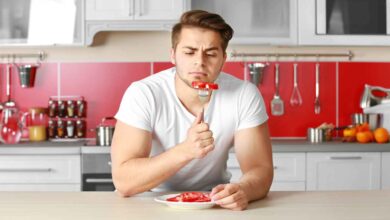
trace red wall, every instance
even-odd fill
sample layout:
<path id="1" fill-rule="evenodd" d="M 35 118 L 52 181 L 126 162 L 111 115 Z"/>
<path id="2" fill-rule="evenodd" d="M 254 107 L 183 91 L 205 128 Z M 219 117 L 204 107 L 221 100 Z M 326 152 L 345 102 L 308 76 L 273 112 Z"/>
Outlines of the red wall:
<path id="1" fill-rule="evenodd" d="M 274 92 L 274 63 L 270 63 L 265 70 L 263 81 L 259 88 L 264 98 L 270 118 L 269 125 L 272 137 L 305 137 L 307 127 L 317 126 L 324 122 L 332 123 L 336 125 L 346 125 L 350 123 L 350 113 L 361 112 L 359 105 L 360 97 L 365 83 L 390 88 L 390 63 L 320 62 L 320 90 L 321 112 L 318 116 L 314 113 L 315 77 L 315 62 L 299 62 L 298 69 L 298 79 L 299 87 L 303 100 L 303 105 L 299 107 L 291 107 L 289 102 L 293 86 L 293 62 L 280 62 L 280 93 L 285 105 L 285 114 L 277 117 L 270 115 L 270 105 Z M 11 91 L 11 98 L 17 103 L 20 108 L 25 110 L 30 107 L 41 106 L 46 106 L 50 96 L 63 95 L 82 95 L 88 103 L 87 120 L 88 128 L 94 128 L 104 116 L 113 116 L 116 112 L 124 92 L 130 83 L 172 66 L 169 62 L 148 63 L 150 62 L 128 63 L 45 63 L 38 70 L 35 87 L 26 89 L 19 86 L 16 68 L 12 74 Z M 244 75 L 244 62 L 227 62 L 222 70 L 242 79 L 250 78 Z M 0 65 L 0 83 L 1 101 L 6 101 L 6 88 L 5 65 Z M 88 136 L 92 138 L 94 134 L 90 132 Z"/>

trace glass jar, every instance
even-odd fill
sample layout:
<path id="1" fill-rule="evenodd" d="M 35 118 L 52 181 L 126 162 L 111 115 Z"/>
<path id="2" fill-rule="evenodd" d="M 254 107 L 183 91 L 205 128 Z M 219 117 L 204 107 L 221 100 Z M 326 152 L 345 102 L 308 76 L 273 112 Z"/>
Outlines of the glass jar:
<path id="1" fill-rule="evenodd" d="M 5 107 L 2 112 L 1 115 L 1 130 L 0 134 L 2 139 L 4 143 L 9 144 L 15 144 L 19 142 L 21 138 L 22 134 L 22 124 L 20 120 L 20 115 L 21 117 L 19 110 L 15 107 Z"/>
<path id="2" fill-rule="evenodd" d="M 60 120 L 57 121 L 57 137 L 60 138 L 64 138 L 65 136 L 65 126 L 64 121 L 60 119 Z"/>
<path id="3" fill-rule="evenodd" d="M 57 133 L 56 125 L 55 121 L 50 119 L 48 123 L 48 134 L 49 138 L 55 138 Z"/>
<path id="4" fill-rule="evenodd" d="M 77 117 L 81 117 L 79 118 L 85 117 L 86 113 L 85 102 L 84 100 L 78 100 L 77 103 Z"/>
<path id="5" fill-rule="evenodd" d="M 75 117 L 75 108 L 76 106 L 74 101 L 72 100 L 68 100 L 67 103 L 67 116 L 72 118 Z"/>
<path id="6" fill-rule="evenodd" d="M 76 134 L 77 138 L 81 138 L 85 137 L 86 134 L 85 133 L 86 127 L 85 129 L 85 124 L 83 120 L 77 120 L 76 123 Z"/>
<path id="7" fill-rule="evenodd" d="M 57 116 L 57 101 L 55 100 L 49 100 L 48 109 L 49 107 L 49 117 L 53 117 Z"/>
<path id="8" fill-rule="evenodd" d="M 67 124 L 66 128 L 67 132 L 67 137 L 69 138 L 73 138 L 75 132 L 73 131 L 75 131 L 75 127 L 73 121 L 69 120 L 68 122 L 67 120 Z"/>
<path id="9" fill-rule="evenodd" d="M 58 116 L 63 118 L 64 117 L 66 116 L 66 103 L 64 101 L 60 100 L 59 102 L 58 100 Z"/>

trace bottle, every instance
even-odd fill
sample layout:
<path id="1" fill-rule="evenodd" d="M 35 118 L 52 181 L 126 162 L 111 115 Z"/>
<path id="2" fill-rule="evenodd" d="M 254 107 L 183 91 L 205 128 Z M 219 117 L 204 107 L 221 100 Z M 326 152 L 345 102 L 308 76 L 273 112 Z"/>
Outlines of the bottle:
<path id="1" fill-rule="evenodd" d="M 77 103 L 77 117 L 81 117 L 79 118 L 85 117 L 86 110 L 85 107 L 85 102 L 82 100 L 78 100 Z"/>
<path id="2" fill-rule="evenodd" d="M 65 136 L 65 125 L 63 121 L 62 120 L 58 120 L 57 123 L 57 137 L 60 138 L 64 138 Z"/>
<path id="3" fill-rule="evenodd" d="M 76 108 L 74 101 L 72 100 L 68 100 L 67 103 L 67 116 L 73 118 L 75 115 L 75 106 Z"/>
<path id="4" fill-rule="evenodd" d="M 49 107 L 48 105 L 49 109 L 49 117 L 55 117 L 57 114 L 57 101 L 53 100 L 49 100 L 49 105 L 48 103 Z"/>
<path id="5" fill-rule="evenodd" d="M 56 131 L 56 126 L 55 121 L 50 119 L 48 123 L 48 134 L 49 138 L 55 138 L 57 132 Z"/>
<path id="6" fill-rule="evenodd" d="M 58 103 L 58 116 L 61 117 L 65 117 L 66 115 L 66 103 L 63 101 L 59 100 Z"/>
<path id="7" fill-rule="evenodd" d="M 67 132 L 67 137 L 69 138 L 73 138 L 74 134 L 74 131 L 75 129 L 73 121 L 69 120 L 68 122 L 67 120 L 67 124 L 66 128 Z"/>
<path id="8" fill-rule="evenodd" d="M 80 120 L 77 120 L 76 123 L 76 134 L 77 138 L 81 138 L 85 137 L 85 126 L 84 121 Z"/>

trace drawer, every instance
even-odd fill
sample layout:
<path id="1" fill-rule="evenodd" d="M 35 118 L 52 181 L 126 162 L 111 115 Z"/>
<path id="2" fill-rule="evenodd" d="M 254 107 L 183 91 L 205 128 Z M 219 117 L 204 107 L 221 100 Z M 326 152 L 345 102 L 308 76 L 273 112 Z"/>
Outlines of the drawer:
<path id="1" fill-rule="evenodd" d="M 0 184 L 5 183 L 58 183 L 81 183 L 80 155 L 0 155 Z"/>
<path id="2" fill-rule="evenodd" d="M 273 153 L 274 173 L 274 181 L 305 181 L 306 172 L 305 171 L 306 158 L 305 153 Z M 236 158 L 234 153 L 229 153 L 229 157 L 227 162 L 227 166 L 230 172 L 234 170 L 235 174 L 233 175 L 232 180 L 235 175 L 241 176 L 241 172 L 239 164 Z"/>

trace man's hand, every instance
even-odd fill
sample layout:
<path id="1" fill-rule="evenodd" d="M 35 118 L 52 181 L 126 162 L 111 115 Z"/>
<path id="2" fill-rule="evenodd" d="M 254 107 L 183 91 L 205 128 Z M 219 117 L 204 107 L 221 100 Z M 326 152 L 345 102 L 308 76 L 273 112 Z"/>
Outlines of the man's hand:
<path id="1" fill-rule="evenodd" d="M 247 208 L 249 202 L 248 198 L 246 194 L 240 185 L 236 183 L 231 183 L 229 184 L 221 184 L 213 188 L 211 193 L 211 197 L 216 203 L 217 204 L 224 208 L 241 211 Z"/>
<path id="2" fill-rule="evenodd" d="M 202 122 L 203 118 L 203 111 L 201 111 L 196 118 L 187 132 L 187 136 L 186 140 L 179 145 L 178 146 L 184 153 L 192 159 L 199 159 L 205 157 L 208 153 L 214 149 L 214 140 L 212 131 L 209 130 L 209 124 Z"/>

